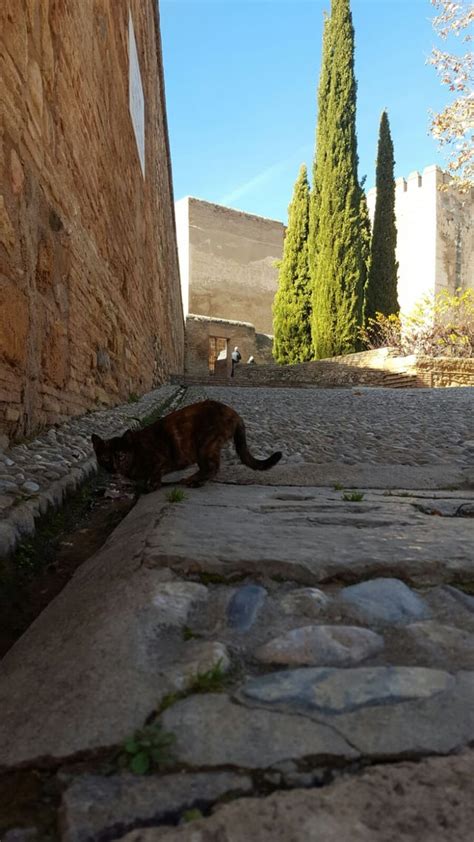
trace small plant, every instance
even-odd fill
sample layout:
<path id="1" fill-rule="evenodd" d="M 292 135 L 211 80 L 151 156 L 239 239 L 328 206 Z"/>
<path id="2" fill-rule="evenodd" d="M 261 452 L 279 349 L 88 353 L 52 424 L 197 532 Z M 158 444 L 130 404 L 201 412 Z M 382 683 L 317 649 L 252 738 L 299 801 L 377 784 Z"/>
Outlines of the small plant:
<path id="1" fill-rule="evenodd" d="M 173 761 L 172 745 L 175 740 L 174 734 L 164 732 L 159 723 L 155 722 L 137 731 L 124 743 L 123 749 L 118 759 L 120 767 L 128 769 L 135 774 L 143 775 L 170 765 Z"/>
<path id="2" fill-rule="evenodd" d="M 184 641 L 185 640 L 186 641 L 194 639 L 198 639 L 202 636 L 201 635 L 195 632 L 188 626 L 184 626 L 182 632 Z"/>
<path id="3" fill-rule="evenodd" d="M 182 818 L 183 822 L 188 823 L 194 821 L 198 819 L 203 818 L 203 814 L 200 809 L 195 808 L 187 810 L 183 813 Z"/>
<path id="4" fill-rule="evenodd" d="M 341 483 L 335 483 L 334 486 L 334 490 L 337 491 L 341 491 L 345 488 L 344 487 Z"/>
<path id="5" fill-rule="evenodd" d="M 197 674 L 189 689 L 189 693 L 204 693 L 221 692 L 225 687 L 229 680 L 228 676 L 223 668 L 223 662 L 221 658 L 215 666 L 207 671 Z"/>
<path id="6" fill-rule="evenodd" d="M 136 392 L 131 392 L 128 397 L 127 399 L 127 403 L 132 404 L 138 402 L 139 398 L 139 397 Z"/>
<path id="7" fill-rule="evenodd" d="M 343 494 L 343 500 L 349 502 L 361 502 L 364 498 L 364 494 L 361 492 L 347 492 Z"/>
<path id="8" fill-rule="evenodd" d="M 174 488 L 169 491 L 166 496 L 169 503 L 175 503 L 182 502 L 186 498 L 186 494 L 182 489 L 178 488 Z"/>

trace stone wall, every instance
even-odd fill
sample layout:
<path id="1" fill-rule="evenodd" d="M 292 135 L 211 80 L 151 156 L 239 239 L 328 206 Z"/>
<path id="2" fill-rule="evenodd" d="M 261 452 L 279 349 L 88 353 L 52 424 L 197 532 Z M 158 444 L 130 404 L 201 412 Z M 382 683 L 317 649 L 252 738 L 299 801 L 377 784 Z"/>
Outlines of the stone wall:
<path id="1" fill-rule="evenodd" d="M 151 0 L 85 0 L 70 2 L 2 0 L 0 12 L 2 99 L 0 233 L 0 431 L 12 436 L 25 434 L 98 405 L 112 405 L 163 382 L 170 371 L 182 371 L 184 340 L 157 3 Z"/>
<path id="2" fill-rule="evenodd" d="M 272 365 L 248 366 L 238 368 L 235 373 L 235 385 L 289 387 L 313 386 L 324 388 L 347 387 L 360 385 L 397 388 L 414 387 L 441 387 L 474 386 L 474 359 L 415 357 L 417 356 L 398 356 L 394 349 L 378 349 L 370 351 L 322 360 L 286 366 Z"/>
<path id="3" fill-rule="evenodd" d="M 246 367 L 246 363 L 250 356 L 254 357 L 257 363 L 265 363 L 271 359 L 271 339 L 264 335 L 256 334 L 255 327 L 250 323 L 211 318 L 190 314 L 186 319 L 185 364 L 185 375 L 191 377 L 207 377 L 209 373 L 209 341 L 211 336 L 226 340 L 227 357 L 216 364 L 215 375 L 224 377 L 229 376 L 231 371 L 231 354 L 235 345 L 239 348 L 242 358 L 238 368 Z"/>
<path id="4" fill-rule="evenodd" d="M 272 334 L 272 305 L 278 282 L 278 274 L 275 261 L 281 259 L 285 227 L 282 223 L 196 199 L 187 197 L 176 203 L 176 211 L 183 301 L 185 305 L 185 315 L 192 313 L 229 320 L 251 322 L 259 333 Z"/>

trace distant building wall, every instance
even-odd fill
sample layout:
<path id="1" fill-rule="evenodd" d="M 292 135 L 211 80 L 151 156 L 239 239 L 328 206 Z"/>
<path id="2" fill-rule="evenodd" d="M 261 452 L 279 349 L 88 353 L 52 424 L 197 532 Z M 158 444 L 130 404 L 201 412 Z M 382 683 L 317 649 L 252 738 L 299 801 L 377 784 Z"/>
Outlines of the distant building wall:
<path id="1" fill-rule="evenodd" d="M 131 392 L 142 393 L 183 367 L 184 335 L 165 106 L 162 62 L 157 4 L 152 0 L 82 0 L 75 2 L 1 0 L 0 11 L 2 100 L 3 104 L 0 155 L 0 433 L 23 434 L 100 404 L 109 405 L 125 400 Z"/>
<path id="2" fill-rule="evenodd" d="M 399 300 L 402 312 L 408 313 L 424 294 L 438 294 L 443 288 L 453 291 L 458 287 L 474 287 L 474 190 L 467 194 L 461 194 L 452 188 L 445 191 L 438 189 L 447 181 L 447 176 L 435 165 L 424 169 L 422 174 L 414 172 L 406 179 L 397 179 L 395 208 L 397 229 L 397 258 L 399 263 L 398 282 Z M 376 189 L 371 189 L 368 194 L 369 211 L 372 221 L 375 209 Z"/>
<path id="3" fill-rule="evenodd" d="M 281 259 L 285 228 L 282 223 L 189 197 L 176 202 L 176 209 L 181 276 L 183 287 L 188 289 L 188 307 L 184 314 L 193 313 L 231 320 L 251 322 L 259 333 L 272 334 L 272 305 L 278 282 L 278 272 L 274 261 Z M 184 291 L 183 300 L 187 297 Z"/>
<path id="4" fill-rule="evenodd" d="M 270 362 L 272 358 L 271 353 L 271 342 L 268 342 L 267 337 L 257 334 L 253 325 L 249 323 L 213 318 L 205 316 L 189 314 L 186 319 L 185 373 L 190 376 L 208 377 L 209 371 L 209 361 L 210 341 L 214 339 L 225 340 L 226 346 L 226 357 L 218 362 L 215 369 L 215 373 L 223 376 L 231 374 L 231 354 L 235 346 L 239 348 L 242 359 L 238 366 L 246 365 L 249 357 L 253 356 L 257 364 Z"/>

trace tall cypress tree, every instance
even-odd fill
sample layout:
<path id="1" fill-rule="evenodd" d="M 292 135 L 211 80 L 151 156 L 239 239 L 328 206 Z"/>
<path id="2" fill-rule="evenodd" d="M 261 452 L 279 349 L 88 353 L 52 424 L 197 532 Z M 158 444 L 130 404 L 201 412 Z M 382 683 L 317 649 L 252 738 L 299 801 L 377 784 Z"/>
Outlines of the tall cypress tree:
<path id="1" fill-rule="evenodd" d="M 273 306 L 273 326 L 274 334 L 273 355 L 278 363 L 296 363 L 311 359 L 312 353 L 310 317 L 311 307 L 311 294 L 309 278 L 308 255 L 309 201 L 309 188 L 306 165 L 302 165 L 295 185 L 292 199 L 288 211 L 288 224 L 284 242 L 283 255 L 279 271 L 279 283 Z"/>
<path id="2" fill-rule="evenodd" d="M 372 233 L 371 222 L 368 208 L 367 197 L 365 191 L 365 187 L 366 175 L 361 181 L 360 215 L 361 229 L 362 254 L 364 263 L 365 276 L 364 287 L 364 295 L 363 324 L 366 319 L 365 306 L 366 301 L 365 296 L 366 295 L 371 259 L 371 243 Z"/>
<path id="3" fill-rule="evenodd" d="M 332 60 L 330 32 L 330 21 L 325 12 L 323 32 L 322 61 L 318 91 L 318 118 L 316 138 L 316 147 L 313 165 L 313 172 L 312 187 L 310 195 L 310 218 L 308 239 L 310 275 L 314 278 L 316 267 L 316 254 L 318 223 L 320 208 L 320 193 L 319 186 L 325 166 L 326 154 L 326 142 L 327 136 L 325 128 L 325 123 L 330 86 L 330 72 Z"/>
<path id="4" fill-rule="evenodd" d="M 318 125 L 318 139 L 315 168 L 317 183 L 317 218 L 314 245 L 310 237 L 313 294 L 312 305 L 312 335 L 315 357 L 320 358 L 357 350 L 360 324 L 362 320 L 363 292 L 365 281 L 365 269 L 361 236 L 362 226 L 360 215 L 361 191 L 357 174 L 356 104 L 356 84 L 354 72 L 354 34 L 349 0 L 332 0 L 331 15 L 325 29 L 320 89 L 324 80 L 325 98 L 323 112 L 323 125 Z"/>
<path id="5" fill-rule="evenodd" d="M 373 318 L 377 311 L 385 315 L 398 314 L 399 308 L 397 289 L 398 264 L 396 260 L 396 247 L 397 235 L 395 211 L 394 151 L 387 112 L 383 110 L 380 122 L 376 171 L 376 197 L 372 238 L 370 267 L 365 297 L 365 318 Z"/>

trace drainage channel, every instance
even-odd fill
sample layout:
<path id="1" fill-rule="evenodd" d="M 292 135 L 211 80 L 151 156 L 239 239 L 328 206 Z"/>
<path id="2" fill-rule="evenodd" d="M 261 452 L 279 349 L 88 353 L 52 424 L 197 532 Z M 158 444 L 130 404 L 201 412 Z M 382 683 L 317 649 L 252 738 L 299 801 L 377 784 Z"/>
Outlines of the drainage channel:
<path id="1" fill-rule="evenodd" d="M 101 470 L 86 480 L 74 494 L 67 498 L 59 509 L 50 511 L 37 522 L 34 535 L 19 544 L 12 555 L 0 561 L 0 659 L 63 588 L 81 564 L 97 552 L 111 533 L 134 506 L 139 494 L 132 483 L 117 476 L 112 477 Z M 173 397 L 172 401 L 160 406 L 144 420 L 143 427 L 180 406 L 187 389 L 180 389 Z"/>

